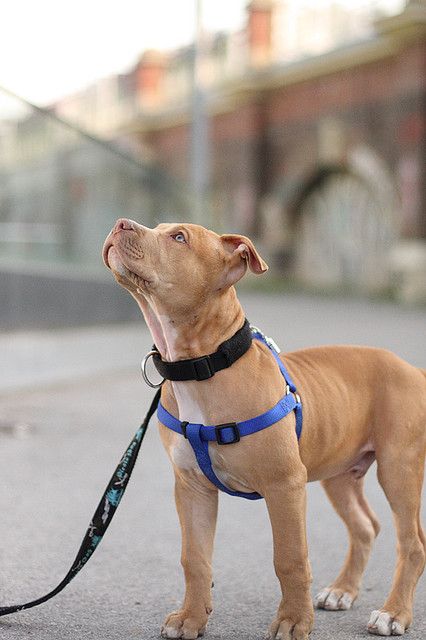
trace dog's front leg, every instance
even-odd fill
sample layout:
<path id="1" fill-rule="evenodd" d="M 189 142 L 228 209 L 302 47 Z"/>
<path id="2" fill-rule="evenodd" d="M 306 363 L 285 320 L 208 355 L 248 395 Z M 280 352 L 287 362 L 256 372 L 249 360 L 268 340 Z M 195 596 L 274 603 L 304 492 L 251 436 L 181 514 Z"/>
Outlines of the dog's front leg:
<path id="1" fill-rule="evenodd" d="M 218 491 L 193 480 L 183 474 L 176 474 L 175 497 L 182 533 L 182 553 L 181 560 L 184 572 L 186 591 L 183 605 L 181 609 L 170 614 L 166 618 L 161 631 L 163 638 L 175 638 L 194 639 L 203 634 L 212 610 L 212 569 L 211 565 L 218 504 Z"/>
<path id="2" fill-rule="evenodd" d="M 276 573 L 281 585 L 282 595 L 276 618 L 270 626 L 267 637 L 271 639 L 288 640 L 306 640 L 313 627 L 313 608 L 310 594 L 311 574 L 308 556 L 305 521 L 306 501 L 305 485 L 306 481 L 306 473 L 303 469 L 297 474 L 274 485 L 264 494 L 272 526 L 274 547 L 274 564 Z"/>

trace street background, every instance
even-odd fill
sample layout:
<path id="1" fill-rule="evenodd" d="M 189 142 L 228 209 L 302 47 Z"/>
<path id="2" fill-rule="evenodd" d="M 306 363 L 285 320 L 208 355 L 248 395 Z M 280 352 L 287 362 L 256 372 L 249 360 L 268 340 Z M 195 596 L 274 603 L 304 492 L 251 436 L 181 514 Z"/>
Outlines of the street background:
<path id="1" fill-rule="evenodd" d="M 96 0 L 39 0 L 35 3 L 7 0 L 2 3 L 0 50 L 0 470 L 0 605 L 34 598 L 53 588 L 67 571 L 104 487 L 152 399 L 141 378 L 138 363 L 152 343 L 134 300 L 116 284 L 100 258 L 103 242 L 118 217 L 128 217 L 152 228 L 161 222 L 196 222 L 217 232 L 248 235 L 271 268 L 265 278 L 246 277 L 241 293 L 249 318 L 287 350 L 326 343 L 359 343 L 389 348 L 415 365 L 426 367 L 426 74 L 426 0 L 122 0 L 117 4 Z M 172 475 L 153 422 L 127 494 L 107 537 L 89 565 L 62 594 L 40 608 L 0 620 L 0 638 L 50 640 L 127 640 L 156 637 L 164 615 L 180 603 L 183 585 L 179 562 L 179 530 L 173 500 Z M 215 611 L 208 631 L 211 638 L 259 639 L 271 621 L 278 602 L 278 587 L 272 564 L 271 533 L 264 505 L 222 496 L 215 559 Z M 367 478 L 367 491 L 383 525 L 360 596 L 352 612 L 318 612 L 313 639 L 363 638 L 370 612 L 381 606 L 390 586 L 396 546 L 389 510 L 371 468 Z M 308 527 L 315 593 L 335 577 L 346 551 L 346 534 L 317 483 L 309 486 Z M 417 590 L 415 623 L 409 638 L 426 639 L 425 578 Z"/>
<path id="2" fill-rule="evenodd" d="M 118 322 L 136 317 L 137 309 L 130 298 L 111 284 L 99 255 L 102 243 L 118 217 L 127 217 L 151 227 L 160 222 L 197 222 L 220 233 L 240 233 L 254 240 L 275 278 L 296 284 L 297 289 L 386 297 L 408 304 L 426 304 L 426 168 L 424 160 L 426 128 L 424 60 L 426 56 L 426 0 L 232 0 L 189 0 L 185 2 L 125 0 L 118 5 L 77 0 L 69 22 L 57 19 L 53 0 L 39 0 L 34 10 L 41 18 L 37 32 L 29 28 L 31 18 L 22 19 L 19 2 L 7 1 L 3 19 L 5 36 L 0 44 L 0 330 Z"/>
<path id="3" fill-rule="evenodd" d="M 1 605 L 39 597 L 56 585 L 67 571 L 107 481 L 140 422 L 153 395 L 143 382 L 138 369 L 139 360 L 152 343 L 142 321 L 137 324 L 63 331 L 60 343 L 55 335 L 39 331 L 14 337 L 17 345 L 25 340 L 34 363 L 23 369 L 21 380 L 12 367 L 9 381 L 6 366 L 2 372 L 0 401 L 3 424 L 10 429 L 0 431 L 2 475 L 0 538 Z M 157 638 L 163 617 L 181 603 L 183 580 L 180 565 L 180 532 L 174 505 L 172 471 L 158 436 L 155 419 L 149 428 L 132 480 L 114 521 L 92 560 L 63 593 L 41 607 L 0 619 L 0 636 L 9 640 L 37 639 L 44 640 L 125 640 Z M 271 295 L 242 293 L 241 297 L 249 319 L 275 338 L 284 351 L 316 344 L 347 343 L 375 345 L 391 349 L 414 365 L 426 367 L 426 310 L 405 309 L 394 304 L 290 294 Z M 214 559 L 214 611 L 207 633 L 212 640 L 229 638 L 253 640 L 261 638 L 272 619 L 280 594 L 272 563 L 272 539 L 264 501 L 250 502 L 221 495 Z M 375 463 L 366 476 L 367 494 L 383 528 L 373 548 L 360 597 L 349 612 L 317 612 L 313 640 L 367 638 L 366 625 L 371 611 L 381 606 L 390 587 L 395 560 L 395 538 L 390 510 L 375 477 Z M 313 575 L 313 595 L 336 576 L 347 549 L 346 531 L 331 507 L 318 482 L 308 485 L 308 536 Z M 426 587 L 424 575 L 417 588 L 414 626 L 407 636 L 413 640 L 426 638 Z M 48 343 L 50 347 L 48 362 L 45 356 Z M 18 345 L 14 356 L 20 357 Z"/>

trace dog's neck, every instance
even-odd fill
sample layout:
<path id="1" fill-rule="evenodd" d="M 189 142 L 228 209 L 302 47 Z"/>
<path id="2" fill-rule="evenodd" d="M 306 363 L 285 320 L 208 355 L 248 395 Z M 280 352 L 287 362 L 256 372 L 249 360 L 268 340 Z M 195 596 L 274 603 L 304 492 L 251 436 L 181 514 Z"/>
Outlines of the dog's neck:
<path id="1" fill-rule="evenodd" d="M 237 298 L 235 288 L 231 287 L 213 300 L 208 300 L 192 311 L 184 314 L 174 314 L 173 311 L 167 310 L 153 300 L 149 300 L 140 296 L 137 300 L 154 341 L 163 359 L 169 361 L 174 361 L 203 356 L 215 352 L 220 344 L 234 335 L 243 324 L 244 320 L 244 312 Z"/>
<path id="2" fill-rule="evenodd" d="M 163 359 L 169 361 L 175 361 L 198 357 L 214 353 L 220 344 L 234 335 L 243 326 L 245 315 L 236 295 L 235 289 L 231 287 L 209 303 L 208 301 L 184 316 L 175 315 L 168 313 L 153 301 L 145 298 L 137 300 L 156 345 Z M 207 397 L 198 381 L 182 382 L 170 382 L 178 407 L 178 412 L 181 419 L 200 423 L 209 424 L 213 417 L 210 405 L 218 391 L 217 385 L 219 373 L 212 379 L 211 392 Z"/>

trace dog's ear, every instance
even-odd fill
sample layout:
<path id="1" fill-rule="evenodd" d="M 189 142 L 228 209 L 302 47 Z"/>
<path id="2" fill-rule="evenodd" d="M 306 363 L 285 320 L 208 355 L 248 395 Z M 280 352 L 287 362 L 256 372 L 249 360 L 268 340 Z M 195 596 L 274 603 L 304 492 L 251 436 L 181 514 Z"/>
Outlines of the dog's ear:
<path id="1" fill-rule="evenodd" d="M 253 273 L 258 274 L 264 273 L 268 270 L 268 266 L 259 254 L 251 240 L 244 236 L 232 234 L 220 236 L 221 241 L 224 248 L 229 257 L 227 261 L 228 271 L 226 278 L 227 283 L 229 286 L 235 283 L 241 279 L 245 273 L 248 266 Z"/>

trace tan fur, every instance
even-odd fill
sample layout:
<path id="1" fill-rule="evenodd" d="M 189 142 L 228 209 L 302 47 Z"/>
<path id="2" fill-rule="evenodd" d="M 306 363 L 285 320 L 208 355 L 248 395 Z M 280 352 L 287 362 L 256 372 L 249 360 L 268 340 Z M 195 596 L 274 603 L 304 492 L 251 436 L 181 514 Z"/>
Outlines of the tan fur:
<path id="1" fill-rule="evenodd" d="M 216 473 L 232 490 L 257 491 L 265 498 L 273 531 L 275 568 L 283 593 L 276 617 L 269 629 L 269 638 L 305 640 L 313 627 L 313 610 L 309 591 L 311 579 L 305 532 L 305 482 L 320 479 L 330 499 L 349 530 L 350 550 L 343 568 L 335 582 L 318 594 L 317 605 L 327 609 L 349 608 L 357 594 L 373 540 L 380 527 L 362 492 L 363 476 L 375 458 L 378 465 L 378 477 L 393 510 L 398 538 L 398 562 L 391 591 L 381 611 L 373 612 L 368 630 L 384 635 L 403 632 L 411 623 L 414 588 L 425 564 L 425 539 L 419 518 L 420 500 L 426 445 L 426 374 L 385 350 L 359 347 L 334 346 L 306 349 L 287 354 L 284 359 L 302 398 L 304 418 L 302 438 L 298 444 L 292 416 L 231 446 L 208 445 Z M 104 259 L 120 284 L 129 290 L 139 305 L 164 359 L 176 360 L 209 354 L 241 327 L 245 317 L 232 285 L 250 268 L 259 274 L 267 268 L 250 240 L 241 236 L 220 236 L 194 224 L 160 225 L 152 230 L 128 220 L 119 220 L 104 244 Z M 211 609 L 211 560 L 217 509 L 217 490 L 200 471 L 187 441 L 160 424 L 160 435 L 173 464 L 176 481 L 176 503 L 182 530 L 182 562 L 187 586 L 183 608 L 167 617 L 162 629 L 163 637 L 195 638 L 205 629 Z M 271 408 L 284 393 L 284 382 L 267 347 L 255 341 L 249 351 L 234 364 L 205 382 L 164 383 L 161 401 L 170 412 L 182 420 L 194 421 L 201 416 L 207 425 L 249 419 Z"/>

